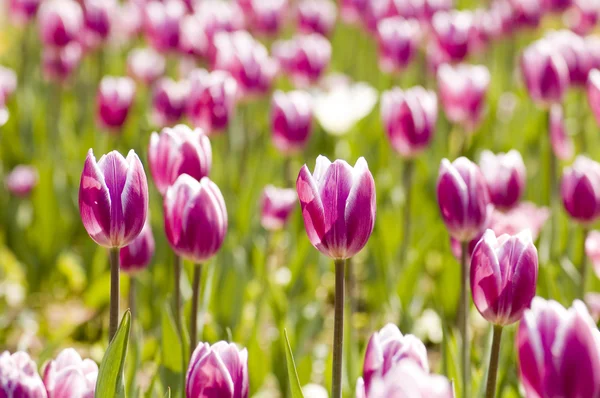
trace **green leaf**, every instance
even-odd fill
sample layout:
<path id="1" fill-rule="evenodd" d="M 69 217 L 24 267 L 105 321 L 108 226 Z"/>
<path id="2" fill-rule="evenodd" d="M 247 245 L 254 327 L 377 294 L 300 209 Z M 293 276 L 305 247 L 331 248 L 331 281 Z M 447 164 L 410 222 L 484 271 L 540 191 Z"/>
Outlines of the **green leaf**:
<path id="1" fill-rule="evenodd" d="M 124 314 L 116 334 L 109 345 L 102 360 L 99 370 L 95 393 L 95 397 L 101 398 L 106 397 L 112 397 L 125 398 L 126 396 L 124 387 L 123 374 L 124 365 L 126 357 L 131 321 L 131 315 L 129 310 Z"/>
<path id="2" fill-rule="evenodd" d="M 291 394 L 292 398 L 304 398 L 304 397 L 294 362 L 293 356 L 286 329 L 284 329 L 286 359 L 288 372 L 288 378 L 289 376 Z"/>

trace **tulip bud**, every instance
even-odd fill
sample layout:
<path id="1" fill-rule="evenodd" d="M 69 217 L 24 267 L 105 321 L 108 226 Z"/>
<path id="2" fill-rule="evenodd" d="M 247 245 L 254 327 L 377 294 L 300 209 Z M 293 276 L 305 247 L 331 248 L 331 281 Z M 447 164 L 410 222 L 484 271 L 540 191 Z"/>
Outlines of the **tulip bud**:
<path id="1" fill-rule="evenodd" d="M 222 132 L 227 128 L 235 110 L 237 87 L 236 81 L 230 76 L 228 72 L 220 71 L 209 72 L 203 69 L 195 69 L 188 76 L 190 91 L 187 102 L 187 114 L 193 125 L 201 128 L 208 134 L 212 134 Z"/>
<path id="2" fill-rule="evenodd" d="M 543 106 L 554 103 L 560 103 L 569 84 L 569 71 L 564 59 L 550 41 L 542 39 L 527 47 L 523 53 L 521 59 L 521 70 L 526 87 L 532 99 L 537 103 Z"/>
<path id="3" fill-rule="evenodd" d="M 483 114 L 486 96 L 490 81 L 490 75 L 487 67 L 480 65 L 474 65 L 462 64 L 454 66 L 447 64 L 443 64 L 438 68 L 437 77 L 441 103 L 448 120 L 452 122 L 461 124 L 467 129 L 473 131 L 479 124 Z"/>
<path id="4" fill-rule="evenodd" d="M 565 168 L 561 183 L 561 195 L 565 209 L 573 219 L 581 223 L 588 224 L 594 222 L 598 217 L 600 209 L 600 164 L 580 154 L 576 159 L 572 166 Z"/>
<path id="5" fill-rule="evenodd" d="M 386 18 L 379 22 L 377 30 L 377 34 L 379 46 L 379 63 L 382 70 L 388 73 L 401 71 L 406 68 L 413 59 L 417 52 L 421 33 L 419 25 L 414 19 L 410 20 L 406 20 L 400 17 Z"/>
<path id="6" fill-rule="evenodd" d="M 103 127 L 111 129 L 118 129 L 122 127 L 128 114 L 134 99 L 135 93 L 135 84 L 129 77 L 120 77 L 104 76 L 100 83 L 97 96 L 97 116 L 100 123 Z"/>
<path id="7" fill-rule="evenodd" d="M 56 358 L 47 364 L 43 373 L 43 380 L 48 394 L 48 398 L 65 398 L 70 397 L 93 398 L 95 390 L 96 381 L 98 374 L 98 367 L 96 363 L 89 359 L 82 360 L 81 356 L 73 348 L 67 348 L 60 353 Z"/>
<path id="8" fill-rule="evenodd" d="M 131 243 L 140 233 L 146 220 L 148 209 L 148 189 L 146 177 L 141 161 L 132 149 L 126 159 L 116 150 L 102 156 L 97 163 L 91 148 L 87 155 L 81 178 L 79 192 L 79 208 L 84 227 L 92 239 L 98 244 L 105 247 L 114 248 L 122 247 Z"/>
<path id="9" fill-rule="evenodd" d="M 164 57 L 151 48 L 138 48 L 132 50 L 127 57 L 127 64 L 128 74 L 138 81 L 148 85 L 153 83 L 165 73 L 166 63 Z"/>
<path id="10" fill-rule="evenodd" d="M 273 55 L 278 61 L 281 68 L 290 75 L 293 81 L 296 86 L 303 87 L 314 83 L 318 81 L 329 64 L 331 57 L 331 43 L 323 36 L 315 33 L 306 35 L 298 36 L 288 41 L 282 41 L 276 42 L 273 46 Z"/>
<path id="11" fill-rule="evenodd" d="M 600 231 L 590 231 L 587 235 L 585 243 L 585 251 L 586 255 L 591 261 L 596 274 L 600 279 Z"/>
<path id="12" fill-rule="evenodd" d="M 265 229 L 270 231 L 279 230 L 283 228 L 287 222 L 291 213 L 296 206 L 297 198 L 296 192 L 290 188 L 277 188 L 271 185 L 267 185 L 263 192 L 261 203 L 261 224 Z"/>
<path id="13" fill-rule="evenodd" d="M 37 370 L 36 364 L 31 359 L 27 353 L 23 352 L 17 352 L 11 355 L 8 351 L 4 351 L 0 356 L 0 396 L 5 397 L 34 398 L 48 398 L 46 390 Z"/>
<path id="14" fill-rule="evenodd" d="M 455 11 L 439 12 L 433 16 L 432 25 L 433 33 L 438 43 L 441 50 L 448 56 L 450 60 L 459 62 L 465 59 L 468 54 L 469 48 L 469 39 L 473 32 L 473 14 L 469 11 Z"/>
<path id="15" fill-rule="evenodd" d="M 312 175 L 305 164 L 301 169 L 296 183 L 296 188 L 300 202 L 306 230 L 309 238 L 314 247 L 329 257 L 335 259 L 345 259 L 353 257 L 365 246 L 373 230 L 376 212 L 376 196 L 374 179 L 364 158 L 359 158 L 354 167 L 341 159 L 331 163 L 324 155 L 317 158 L 315 169 Z"/>
<path id="16" fill-rule="evenodd" d="M 32 20 L 35 16 L 38 10 L 41 0 L 9 0 L 9 14 L 11 18 L 18 23 L 26 23 Z"/>
<path id="17" fill-rule="evenodd" d="M 178 49 L 180 40 L 180 24 L 186 12 L 186 7 L 184 3 L 179 0 L 169 0 L 164 2 L 153 0 L 148 2 L 145 8 L 145 19 L 144 27 L 147 40 L 153 48 L 160 52 L 165 52 Z"/>
<path id="18" fill-rule="evenodd" d="M 503 210 L 507 210 L 515 206 L 520 199 L 524 191 L 526 183 L 526 171 L 524 163 L 520 153 L 516 150 L 512 150 L 507 153 L 499 153 L 496 155 L 490 151 L 486 150 L 482 152 L 479 164 L 480 168 L 489 188 L 491 202 L 498 208 Z"/>
<path id="19" fill-rule="evenodd" d="M 88 37 L 88 41 L 96 45 L 104 41 L 110 36 L 112 21 L 116 11 L 116 2 L 113 0 L 83 0 L 84 34 Z"/>
<path id="20" fill-rule="evenodd" d="M 297 6 L 297 13 L 298 27 L 301 33 L 307 34 L 312 33 L 317 33 L 327 37 L 330 34 L 336 21 L 337 13 L 335 3 L 329 0 L 302 0 Z"/>
<path id="21" fill-rule="evenodd" d="M 461 157 L 451 163 L 446 159 L 442 159 L 437 184 L 437 199 L 443 220 L 451 236 L 462 242 L 468 242 L 476 236 L 487 226 L 494 207 L 490 201 L 488 188 L 484 178 L 478 166 L 465 157 Z"/>
<path id="22" fill-rule="evenodd" d="M 147 268 L 151 261 L 155 251 L 155 243 L 151 226 L 148 219 L 147 219 L 141 232 L 130 244 L 120 249 L 120 270 L 127 273 L 134 274 Z"/>
<path id="23" fill-rule="evenodd" d="M 519 363 L 519 377 L 527 397 L 585 397 L 596 398 L 600 396 L 600 334 L 583 303 L 576 300 L 568 311 L 555 301 L 534 297 L 530 309 L 526 311 L 519 326 L 516 339 Z"/>
<path id="24" fill-rule="evenodd" d="M 162 126 L 172 125 L 178 122 L 183 116 L 189 93 L 189 86 L 187 80 L 176 81 L 167 77 L 163 77 L 157 81 L 154 87 L 152 95 L 152 118 L 155 124 Z"/>
<path id="25" fill-rule="evenodd" d="M 159 135 L 155 132 L 151 135 L 148 153 L 149 166 L 155 183 L 160 193 L 164 196 L 168 187 L 172 185 L 180 175 L 187 174 L 197 180 L 209 175 L 212 164 L 212 150 L 210 141 L 201 129 L 191 129 L 185 125 L 178 125 L 172 128 L 163 128 Z"/>
<path id="26" fill-rule="evenodd" d="M 248 372 L 248 353 L 246 349 L 239 350 L 235 344 L 220 341 L 211 346 L 207 343 L 199 343 L 192 355 L 186 377 L 186 397 L 193 397 L 248 398 L 249 383 Z"/>
<path id="27" fill-rule="evenodd" d="M 549 118 L 550 140 L 554 155 L 561 160 L 566 160 L 572 158 L 574 151 L 573 140 L 567 135 L 563 115 L 562 105 L 558 104 L 553 104 L 550 108 Z"/>
<path id="28" fill-rule="evenodd" d="M 285 154 L 290 154 L 301 151 L 306 145 L 312 130 L 312 98 L 307 92 L 301 91 L 293 91 L 286 93 L 280 91 L 276 91 L 273 96 L 271 107 L 271 127 L 273 135 L 273 143 L 278 150 Z"/>
<path id="29" fill-rule="evenodd" d="M 419 86 L 404 91 L 399 88 L 394 88 L 382 94 L 381 103 L 381 114 L 387 135 L 394 150 L 404 157 L 411 158 L 416 156 L 424 150 L 431 142 L 437 119 L 437 97 L 435 92 L 427 90 Z"/>
<path id="30" fill-rule="evenodd" d="M 286 12 L 288 7 L 287 0 L 250 0 L 249 18 L 252 29 L 257 32 L 269 35 L 276 35 L 279 31 L 283 23 Z"/>
<path id="31" fill-rule="evenodd" d="M 38 172 L 34 166 L 18 165 L 7 175 L 5 182 L 7 190 L 15 196 L 24 197 L 28 196 L 38 182 Z"/>
<path id="32" fill-rule="evenodd" d="M 39 10 L 38 19 L 41 42 L 47 46 L 63 47 L 71 42 L 76 40 L 83 27 L 83 14 L 80 4 L 73 0 L 49 0 L 42 3 Z"/>
<path id="33" fill-rule="evenodd" d="M 76 42 L 71 42 L 71 43 L 62 48 L 56 47 L 44 47 L 42 54 L 42 69 L 45 80 L 62 82 L 66 80 L 71 74 L 75 68 L 79 65 L 82 55 L 82 50 L 80 44 Z"/>
<path id="34" fill-rule="evenodd" d="M 174 184 L 167 189 L 164 199 L 164 219 L 167 238 L 172 248 L 178 255 L 198 263 L 204 263 L 216 254 L 222 245 L 227 231 L 228 221 L 226 206 L 221 192 L 215 183 L 207 177 L 203 177 L 199 182 L 187 174 L 182 174 L 177 179 Z"/>

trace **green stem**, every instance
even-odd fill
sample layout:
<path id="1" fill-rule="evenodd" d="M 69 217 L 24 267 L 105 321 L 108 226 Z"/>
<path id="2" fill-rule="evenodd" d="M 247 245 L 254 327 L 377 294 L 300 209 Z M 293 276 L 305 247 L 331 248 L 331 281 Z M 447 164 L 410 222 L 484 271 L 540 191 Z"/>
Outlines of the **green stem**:
<path id="1" fill-rule="evenodd" d="M 588 227 L 583 227 L 583 237 L 581 257 L 581 263 L 580 270 L 581 274 L 580 283 L 580 289 L 581 299 L 584 296 L 586 288 L 587 277 L 588 271 L 588 264 L 585 245 L 586 241 L 589 231 Z"/>
<path id="2" fill-rule="evenodd" d="M 181 296 L 180 285 L 182 264 L 182 260 L 180 256 L 175 255 L 174 268 L 174 310 L 175 322 L 177 326 L 179 333 L 183 338 L 183 333 L 181 322 L 182 322 L 181 313 Z"/>
<path id="3" fill-rule="evenodd" d="M 344 282 L 345 260 L 335 260 L 335 297 L 334 306 L 335 310 L 334 315 L 334 330 L 333 353 L 332 386 L 332 393 L 331 398 L 342 398 L 342 375 L 343 353 L 343 340 L 344 308 Z"/>
<path id="4" fill-rule="evenodd" d="M 462 371 L 463 397 L 469 398 L 469 375 L 470 371 L 469 358 L 469 344 L 467 327 L 468 321 L 469 303 L 467 297 L 467 273 L 468 267 L 467 263 L 468 251 L 468 242 L 466 241 L 461 243 L 461 279 L 460 302 L 460 321 L 459 326 L 461 338 L 461 365 Z"/>
<path id="5" fill-rule="evenodd" d="M 190 352 L 193 352 L 196 346 L 197 342 L 197 323 L 198 309 L 199 299 L 200 285 L 202 270 L 202 264 L 198 264 L 194 267 L 193 282 L 192 289 L 193 293 L 192 302 L 192 308 L 190 318 Z"/>
<path id="6" fill-rule="evenodd" d="M 350 258 L 346 262 L 346 271 L 345 279 L 346 298 L 345 303 L 346 311 L 347 331 L 346 339 L 347 337 L 346 346 L 347 350 L 346 355 L 347 356 L 346 361 L 347 374 L 351 384 L 355 380 L 354 373 L 354 367 L 353 344 L 355 340 L 354 329 L 352 323 L 353 314 L 356 310 L 356 295 L 355 288 L 356 290 L 355 276 L 353 263 Z"/>
<path id="7" fill-rule="evenodd" d="M 486 398 L 494 398 L 496 391 L 496 384 L 498 365 L 499 360 L 500 346 L 503 327 L 499 325 L 494 325 L 493 334 L 492 348 L 489 365 L 486 392 Z"/>
<path id="8" fill-rule="evenodd" d="M 411 205 L 413 172 L 414 168 L 414 159 L 408 159 L 405 164 L 402 178 L 405 195 L 405 202 L 403 212 L 403 238 L 400 251 L 400 267 L 406 267 L 408 250 L 410 246 L 411 226 Z"/>
<path id="9" fill-rule="evenodd" d="M 112 340 L 117 331 L 119 319 L 119 248 L 110 248 L 110 273 L 111 277 L 110 294 L 110 304 L 109 327 L 109 342 Z"/>

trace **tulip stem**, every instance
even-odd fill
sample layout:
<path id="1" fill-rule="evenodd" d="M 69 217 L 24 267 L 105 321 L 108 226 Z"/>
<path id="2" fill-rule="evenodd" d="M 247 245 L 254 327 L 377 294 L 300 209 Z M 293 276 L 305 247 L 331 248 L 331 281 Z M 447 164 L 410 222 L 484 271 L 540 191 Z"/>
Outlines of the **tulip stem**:
<path id="1" fill-rule="evenodd" d="M 400 267 L 406 267 L 408 251 L 411 233 L 411 207 L 412 185 L 414 165 L 414 160 L 410 159 L 405 162 L 402 179 L 405 197 L 405 200 L 403 212 L 403 227 L 402 231 L 403 235 L 400 252 Z"/>
<path id="2" fill-rule="evenodd" d="M 345 260 L 335 260 L 335 297 L 334 306 L 335 310 L 334 315 L 334 330 L 333 353 L 332 386 L 332 393 L 331 398 L 342 398 L 342 375 L 343 353 L 343 346 L 344 304 Z"/>
<path id="3" fill-rule="evenodd" d="M 468 333 L 467 329 L 468 321 L 469 304 L 467 298 L 467 272 L 468 268 L 467 264 L 468 248 L 468 241 L 461 242 L 461 286 L 460 295 L 459 326 L 461 338 L 461 358 L 463 393 L 463 397 L 468 398 L 470 397 L 469 390 L 469 375 L 470 371 L 469 360 L 469 348 Z"/>
<path id="4" fill-rule="evenodd" d="M 499 352 L 503 327 L 499 325 L 494 325 L 493 332 L 492 348 L 490 358 L 487 381 L 486 393 L 485 398 L 495 398 L 496 388 L 497 373 L 499 358 Z"/>
<path id="5" fill-rule="evenodd" d="M 113 338 L 117 330 L 119 319 L 119 291 L 120 293 L 119 284 L 119 248 L 110 248 L 110 273 L 111 277 L 110 296 L 110 304 L 109 327 L 109 344 Z"/>
<path id="6" fill-rule="evenodd" d="M 193 294 L 192 299 L 192 307 L 190 319 L 190 352 L 193 352 L 197 343 L 197 322 L 199 298 L 200 285 L 202 270 L 202 264 L 197 264 L 194 268 L 193 281 L 192 290 Z"/>
<path id="7" fill-rule="evenodd" d="M 587 227 L 584 227 L 583 232 L 583 237 L 581 257 L 581 262 L 580 271 L 581 275 L 580 280 L 580 289 L 581 299 L 584 296 L 586 288 L 587 277 L 588 271 L 588 264 L 586 252 L 586 242 L 589 231 Z"/>
<path id="8" fill-rule="evenodd" d="M 180 283 L 181 275 L 182 261 L 181 256 L 175 255 L 174 270 L 174 310 L 175 322 L 182 339 L 183 341 L 183 336 L 181 322 L 181 300 Z"/>

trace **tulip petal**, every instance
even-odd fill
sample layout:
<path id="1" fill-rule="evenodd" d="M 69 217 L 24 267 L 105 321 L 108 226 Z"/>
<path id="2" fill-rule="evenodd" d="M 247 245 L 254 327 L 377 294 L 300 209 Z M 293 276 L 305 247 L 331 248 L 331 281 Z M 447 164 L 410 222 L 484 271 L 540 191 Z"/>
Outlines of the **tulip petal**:
<path id="1" fill-rule="evenodd" d="M 199 188 L 197 181 L 187 174 L 182 174 L 166 192 L 163 205 L 164 211 L 165 232 L 171 246 L 175 247 L 179 247 L 179 242 L 182 237 L 182 223 L 184 212 L 190 200 L 195 194 Z"/>
<path id="2" fill-rule="evenodd" d="M 83 224 L 91 238 L 100 245 L 107 247 L 111 246 L 110 232 L 111 230 L 111 200 L 108 188 L 106 184 L 104 176 L 96 161 L 92 150 L 90 149 L 87 156 L 81 178 L 79 194 L 79 206 Z"/>
<path id="3" fill-rule="evenodd" d="M 306 232 L 311 243 L 319 250 L 322 246 L 321 240 L 325 233 L 324 210 L 318 189 L 317 182 L 310 173 L 306 165 L 301 168 L 296 184 L 296 187 L 304 221 Z M 314 171 L 319 170 L 319 161 L 317 158 L 317 166 Z"/>
<path id="4" fill-rule="evenodd" d="M 122 207 L 124 235 L 120 246 L 125 246 L 133 241 L 140 233 L 146 221 L 148 209 L 148 188 L 145 173 L 142 164 L 140 160 L 132 149 L 127 156 L 128 166 L 125 183 L 121 195 L 120 202 Z"/>
<path id="5" fill-rule="evenodd" d="M 346 221 L 346 257 L 352 257 L 362 249 L 366 244 L 373 230 L 376 213 L 376 196 L 375 183 L 372 175 L 369 171 L 367 163 L 362 156 L 357 162 L 352 172 L 353 181 L 351 190 L 346 201 L 346 207 L 344 216 Z"/>

